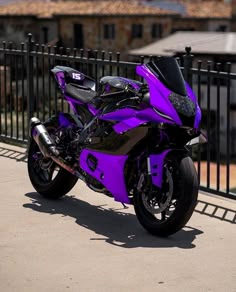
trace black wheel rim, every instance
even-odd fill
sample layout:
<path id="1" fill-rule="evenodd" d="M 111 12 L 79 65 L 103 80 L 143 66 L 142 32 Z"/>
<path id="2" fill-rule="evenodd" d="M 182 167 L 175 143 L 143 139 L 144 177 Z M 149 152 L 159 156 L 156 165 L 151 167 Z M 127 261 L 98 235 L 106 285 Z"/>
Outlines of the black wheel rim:
<path id="1" fill-rule="evenodd" d="M 163 184 L 161 190 L 157 190 L 150 195 L 150 193 L 146 192 L 141 193 L 142 199 L 142 203 L 147 217 L 152 221 L 163 223 L 163 222 L 168 220 L 172 215 L 175 212 L 179 197 L 178 192 L 178 187 L 176 183 L 177 178 L 176 177 L 176 172 L 172 165 L 165 164 L 165 170 L 163 176 Z"/>
<path id="2" fill-rule="evenodd" d="M 34 174 L 37 178 L 38 182 L 42 185 L 47 185 L 51 183 L 57 176 L 60 169 L 58 165 L 51 159 L 49 158 L 45 158 L 40 151 L 38 145 L 33 140 L 31 147 L 31 154 L 29 159 L 33 160 L 31 164 L 33 169 Z"/>

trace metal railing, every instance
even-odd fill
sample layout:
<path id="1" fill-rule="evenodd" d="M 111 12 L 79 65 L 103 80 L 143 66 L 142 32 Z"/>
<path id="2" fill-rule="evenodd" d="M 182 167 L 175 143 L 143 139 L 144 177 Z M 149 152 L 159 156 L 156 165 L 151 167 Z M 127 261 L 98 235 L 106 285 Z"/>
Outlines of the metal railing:
<path id="1" fill-rule="evenodd" d="M 72 67 L 98 80 L 104 75 L 118 75 L 135 79 L 140 79 L 135 73 L 136 63 L 120 61 L 120 53 L 106 53 L 105 51 L 68 49 L 35 44 L 32 40 L 32 36 L 30 33 L 26 44 L 22 43 L 19 47 L 12 43 L 3 42 L 0 52 L 0 141 L 27 145 L 28 138 L 28 120 L 34 115 L 44 120 L 58 111 L 69 111 L 69 108 L 59 91 L 50 70 L 56 65 L 63 65 Z M 202 126 L 209 139 L 208 144 L 193 149 L 192 154 L 195 161 L 202 191 L 203 190 L 236 199 L 236 161 L 234 164 L 236 153 L 236 132 L 231 109 L 234 105 L 231 100 L 233 88 L 232 83 L 236 78 L 236 74 L 230 72 L 231 63 L 227 63 L 227 71 L 222 73 L 221 64 L 215 64 L 215 70 L 213 70 L 214 63 L 207 62 L 205 70 L 202 62 L 198 61 L 195 67 L 194 57 L 191 53 L 191 48 L 187 47 L 186 52 L 179 60 L 182 71 L 186 80 L 194 89 L 203 112 Z M 144 57 L 140 57 L 140 63 L 144 63 Z"/>

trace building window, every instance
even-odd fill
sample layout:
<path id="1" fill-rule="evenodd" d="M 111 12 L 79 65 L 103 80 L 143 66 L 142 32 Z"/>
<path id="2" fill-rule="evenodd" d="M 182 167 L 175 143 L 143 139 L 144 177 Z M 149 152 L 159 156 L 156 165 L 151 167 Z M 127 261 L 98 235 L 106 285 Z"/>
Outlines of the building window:
<path id="1" fill-rule="evenodd" d="M 132 38 L 142 38 L 143 30 L 143 25 L 141 24 L 132 24 Z"/>
<path id="2" fill-rule="evenodd" d="M 42 27 L 43 35 L 43 42 L 44 44 L 48 43 L 48 27 Z"/>
<path id="3" fill-rule="evenodd" d="M 75 23 L 74 26 L 74 47 L 77 48 L 83 48 L 84 46 L 84 35 L 83 24 L 79 23 Z M 62 38 L 59 38 L 59 40 L 62 44 Z"/>
<path id="4" fill-rule="evenodd" d="M 162 24 L 156 23 L 154 24 L 152 24 L 151 34 L 152 38 L 162 38 L 163 28 Z"/>
<path id="5" fill-rule="evenodd" d="M 115 24 L 104 24 L 104 39 L 115 39 Z"/>
<path id="6" fill-rule="evenodd" d="M 0 36 L 4 35 L 5 33 L 5 29 L 3 24 L 1 22 L 0 25 Z"/>

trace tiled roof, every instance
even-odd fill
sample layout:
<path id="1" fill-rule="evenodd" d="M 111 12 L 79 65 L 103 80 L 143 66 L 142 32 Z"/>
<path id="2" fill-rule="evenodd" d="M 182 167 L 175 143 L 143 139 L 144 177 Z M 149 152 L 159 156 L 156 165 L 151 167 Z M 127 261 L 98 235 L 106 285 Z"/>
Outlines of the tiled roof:
<path id="1" fill-rule="evenodd" d="M 10 4 L 8 3 L 21 1 L 23 0 L 0 0 L 0 6 L 3 5 Z"/>
<path id="2" fill-rule="evenodd" d="M 181 14 L 182 17 L 199 18 L 231 18 L 231 3 L 225 3 L 224 0 L 153 0 L 145 3 L 150 7 L 157 7 L 169 10 L 169 9 L 173 10 L 177 13 Z"/>
<path id="3" fill-rule="evenodd" d="M 16 3 L 3 6 L 0 7 L 0 15 L 33 15 L 39 17 L 51 17 L 58 14 L 61 15 L 171 15 L 176 14 L 175 12 L 168 10 L 161 9 L 157 7 L 149 7 L 137 1 L 130 0 L 128 1 L 111 1 L 107 1 L 102 0 L 94 1 L 65 1 L 67 2 L 61 1 L 56 2 L 44 1 L 39 1 L 23 1 L 19 3 Z"/>
<path id="4" fill-rule="evenodd" d="M 225 3 L 222 1 L 218 1 L 210 0 L 206 1 L 198 0 L 191 1 L 187 0 L 183 0 L 181 1 L 177 1 L 175 2 L 181 3 L 185 5 L 186 13 L 187 14 L 182 15 L 183 17 L 198 18 L 231 18 L 231 7 L 230 3 Z"/>

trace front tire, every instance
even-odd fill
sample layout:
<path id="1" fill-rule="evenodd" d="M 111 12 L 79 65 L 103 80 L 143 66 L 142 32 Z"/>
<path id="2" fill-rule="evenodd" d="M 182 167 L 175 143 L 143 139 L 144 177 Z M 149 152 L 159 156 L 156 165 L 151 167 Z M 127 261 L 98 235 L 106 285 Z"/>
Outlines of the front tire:
<path id="1" fill-rule="evenodd" d="M 33 186 L 38 193 L 45 197 L 52 199 L 56 199 L 68 193 L 74 186 L 77 182 L 78 178 L 73 175 L 59 166 L 52 160 L 48 158 L 43 157 L 36 142 L 35 142 L 33 138 L 30 142 L 28 153 L 28 172 L 30 180 Z M 58 127 L 57 118 L 52 118 L 44 124 L 44 125 L 50 134 L 55 132 Z"/>
<path id="2" fill-rule="evenodd" d="M 178 158 L 166 160 L 165 167 L 166 171 L 163 178 L 163 189 L 154 191 L 152 195 L 146 192 L 138 193 L 134 196 L 134 207 L 137 218 L 143 227 L 152 234 L 165 237 L 175 233 L 181 229 L 189 220 L 193 212 L 196 205 L 198 193 L 198 180 L 196 170 L 192 160 L 189 156 Z M 158 213 L 159 218 L 156 217 Z"/>

